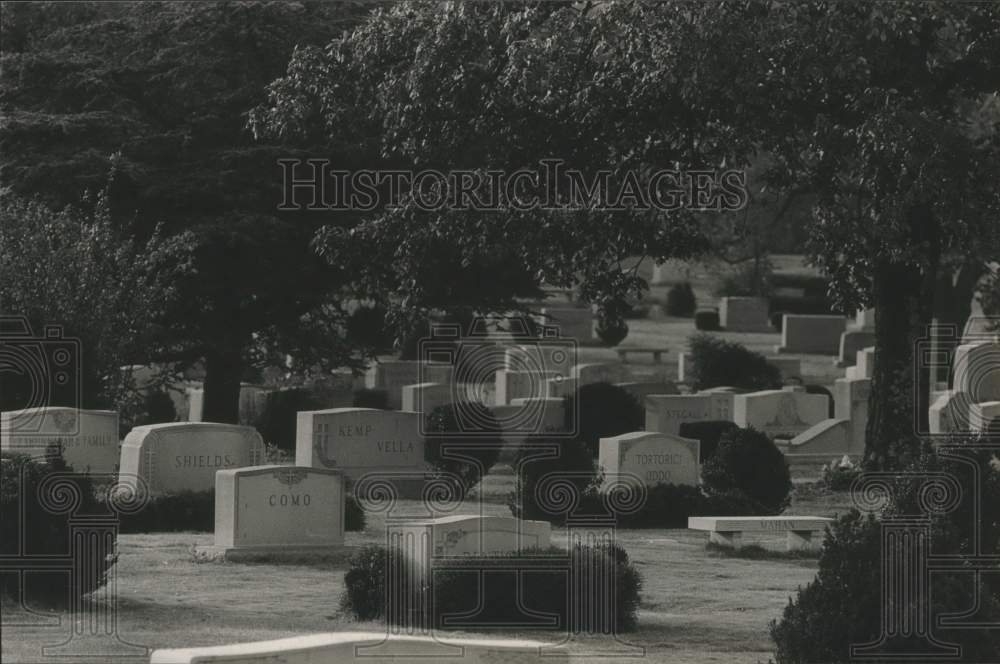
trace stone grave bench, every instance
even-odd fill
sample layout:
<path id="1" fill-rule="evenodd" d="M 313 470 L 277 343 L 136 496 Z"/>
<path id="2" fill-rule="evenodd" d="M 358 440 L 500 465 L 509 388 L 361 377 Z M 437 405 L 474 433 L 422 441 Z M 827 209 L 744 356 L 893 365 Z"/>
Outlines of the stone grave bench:
<path id="1" fill-rule="evenodd" d="M 709 542 L 738 549 L 743 532 L 772 533 L 787 532 L 786 550 L 790 551 L 818 549 L 822 545 L 819 537 L 814 538 L 813 534 L 821 534 L 834 519 L 822 517 L 792 516 L 742 516 L 735 517 L 713 516 L 689 517 L 687 529 L 709 531 Z"/>
<path id="2" fill-rule="evenodd" d="M 622 363 L 628 363 L 628 354 L 648 354 L 652 355 L 653 363 L 657 364 L 661 363 L 662 354 L 669 352 L 667 348 L 639 348 L 633 347 L 631 348 L 617 348 L 616 351 L 619 358 Z"/>

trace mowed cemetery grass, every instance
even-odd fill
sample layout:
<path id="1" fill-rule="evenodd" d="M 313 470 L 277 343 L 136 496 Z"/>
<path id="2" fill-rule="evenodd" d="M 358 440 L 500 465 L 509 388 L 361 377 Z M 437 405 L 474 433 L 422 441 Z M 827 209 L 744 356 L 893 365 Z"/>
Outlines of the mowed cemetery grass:
<path id="1" fill-rule="evenodd" d="M 126 641 L 154 648 L 212 645 L 277 638 L 313 632 L 371 630 L 385 632 L 384 624 L 357 622 L 340 610 L 345 561 L 311 565 L 194 563 L 190 551 L 194 544 L 211 544 L 213 535 L 202 532 L 119 536 L 120 557 L 116 569 L 120 636 Z M 772 558 L 752 559 L 725 556 L 706 548 L 707 533 L 680 529 L 621 530 L 615 535 L 644 577 L 637 631 L 622 635 L 620 646 L 606 638 L 584 638 L 568 646 L 579 653 L 637 646 L 645 649 L 647 661 L 702 663 L 714 662 L 743 663 L 767 662 L 771 647 L 767 623 L 778 617 L 796 588 L 813 580 L 818 562 L 813 558 L 787 558 L 778 553 Z M 66 629 L 5 627 L 2 642 L 3 662 L 67 661 L 40 656 L 40 646 L 63 640 Z M 510 484 L 509 468 L 500 466 L 465 506 L 457 506 L 454 513 L 510 514 L 502 498 Z M 821 494 L 799 482 L 790 513 L 823 516 L 845 513 L 850 507 L 847 493 Z M 349 548 L 385 542 L 384 515 L 373 514 L 364 532 L 346 534 Z M 748 532 L 743 544 L 757 543 L 779 552 L 783 550 L 784 536 L 766 536 L 755 540 Z M 401 501 L 395 514 L 427 515 L 420 501 Z M 504 630 L 503 636 L 559 640 L 560 634 Z M 8 603 L 4 606 L 5 622 L 17 620 L 19 611 Z M 552 543 L 566 543 L 567 531 L 555 528 Z M 472 634 L 449 630 L 449 635 Z"/>
<path id="2" fill-rule="evenodd" d="M 212 544 L 211 533 L 120 535 L 116 575 L 120 635 L 125 641 L 153 648 L 181 647 L 263 640 L 316 632 L 370 630 L 385 632 L 384 624 L 356 622 L 340 610 L 346 560 L 320 566 L 298 565 L 194 563 L 190 553 L 194 545 Z M 734 558 L 706 549 L 707 533 L 677 529 L 620 530 L 616 535 L 644 577 L 637 631 L 623 635 L 619 646 L 606 637 L 576 640 L 568 646 L 579 653 L 619 649 L 635 655 L 634 647 L 644 648 L 647 661 L 732 664 L 766 662 L 772 652 L 767 623 L 777 618 L 795 590 L 815 578 L 817 559 L 776 556 L 765 559 Z M 677 378 L 676 354 L 696 331 L 691 318 L 671 318 L 656 314 L 629 322 L 630 334 L 621 346 L 669 348 L 661 364 L 652 364 L 648 356 L 629 360 L 636 377 Z M 42 657 L 40 646 L 62 641 L 67 630 L 9 626 L 18 621 L 20 610 L 5 599 L 2 660 L 16 662 L 68 661 Z M 789 514 L 828 516 L 846 513 L 851 504 L 847 493 L 823 493 L 810 483 L 819 477 L 819 468 L 795 471 L 796 488 Z M 509 515 L 505 497 L 514 485 L 510 467 L 498 465 L 463 506 L 457 504 L 451 514 Z M 830 356 L 800 356 L 805 382 L 830 386 L 842 374 Z M 718 305 L 712 291 L 718 278 L 707 266 L 692 266 L 689 276 L 701 307 Z M 719 332 L 714 334 L 770 356 L 780 341 L 779 333 L 748 334 Z M 369 514 L 365 532 L 347 534 L 348 549 L 385 542 L 385 515 Z M 613 349 L 588 346 L 579 348 L 579 362 L 618 361 Z M 748 532 L 743 542 L 783 551 L 784 535 L 766 536 L 758 541 Z M 807 272 L 799 257 L 771 257 L 778 270 Z M 431 516 L 418 501 L 399 502 L 395 515 Z M 559 640 L 559 634 L 504 631 L 503 636 Z M 668 287 L 653 286 L 648 301 L 663 302 Z M 554 529 L 553 544 L 567 542 L 566 530 Z M 642 270 L 648 279 L 652 265 L 647 261 Z M 28 623 L 38 618 L 23 616 Z"/>

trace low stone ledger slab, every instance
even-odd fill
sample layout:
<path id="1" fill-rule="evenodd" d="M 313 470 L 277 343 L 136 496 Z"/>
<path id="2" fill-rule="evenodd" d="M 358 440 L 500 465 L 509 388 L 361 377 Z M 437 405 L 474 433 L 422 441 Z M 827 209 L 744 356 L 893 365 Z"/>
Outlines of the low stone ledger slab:
<path id="1" fill-rule="evenodd" d="M 688 517 L 688 529 L 706 531 L 710 532 L 709 542 L 737 549 L 741 544 L 742 532 L 768 532 L 772 533 L 787 532 L 787 540 L 786 547 L 788 551 L 817 549 L 822 545 L 818 537 L 814 538 L 814 534 L 822 533 L 834 519 L 821 517 L 783 515 L 781 516 L 740 516 L 732 517 L 718 516 Z"/>

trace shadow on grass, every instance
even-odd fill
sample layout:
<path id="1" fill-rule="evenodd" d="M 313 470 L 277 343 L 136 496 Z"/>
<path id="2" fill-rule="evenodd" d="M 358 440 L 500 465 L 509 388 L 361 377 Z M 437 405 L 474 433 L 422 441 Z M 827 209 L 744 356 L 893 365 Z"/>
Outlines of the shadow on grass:
<path id="1" fill-rule="evenodd" d="M 706 550 L 712 557 L 735 558 L 753 560 L 811 560 L 820 558 L 821 550 L 806 550 L 784 551 L 765 548 L 759 545 L 747 545 L 736 548 L 720 545 L 709 541 L 706 545 Z"/>

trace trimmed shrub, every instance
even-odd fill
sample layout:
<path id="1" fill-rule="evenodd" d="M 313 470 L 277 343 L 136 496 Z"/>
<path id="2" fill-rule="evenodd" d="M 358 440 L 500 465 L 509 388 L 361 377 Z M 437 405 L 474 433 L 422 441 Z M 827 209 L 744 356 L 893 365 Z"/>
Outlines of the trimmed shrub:
<path id="1" fill-rule="evenodd" d="M 363 510 L 360 504 L 353 495 L 345 495 L 345 531 L 352 532 L 358 532 L 365 530 L 366 520 L 366 514 Z"/>
<path id="2" fill-rule="evenodd" d="M 705 489 L 711 495 L 726 495 L 740 492 L 753 504 L 758 506 L 757 511 L 762 514 L 778 514 L 789 504 L 792 485 L 788 465 L 782 453 L 767 435 L 751 428 L 727 432 L 722 436 L 716 452 L 702 468 L 702 477 Z"/>
<path id="3" fill-rule="evenodd" d="M 384 410 L 389 410 L 388 394 L 385 390 L 364 388 L 355 391 L 353 395 L 352 406 L 362 408 L 370 408 Z"/>
<path id="4" fill-rule="evenodd" d="M 608 383 L 594 383 L 580 387 L 572 397 L 568 397 L 564 409 L 566 419 L 565 430 L 570 432 L 574 425 L 578 426 L 579 438 L 584 441 L 591 455 L 597 457 L 599 452 L 599 439 L 644 429 L 645 411 L 642 405 L 634 396 L 624 389 Z"/>
<path id="5" fill-rule="evenodd" d="M 75 569 L 71 575 L 66 569 L 47 573 L 39 564 L 38 558 L 44 556 L 64 557 L 69 552 L 76 553 L 70 523 L 71 518 L 109 514 L 97 500 L 90 476 L 83 474 L 73 474 L 60 455 L 57 447 L 51 446 L 45 461 L 34 460 L 25 455 L 4 452 L 0 457 L 0 555 L 12 557 L 0 578 L 0 590 L 5 596 L 36 605 L 63 606 L 104 585 L 109 571 L 116 561 L 115 543 L 98 538 L 89 543 L 89 547 L 108 545 L 107 548 L 67 560 Z M 41 484 L 51 482 L 43 497 L 38 496 Z M 60 513 L 60 508 L 71 507 L 74 499 L 77 503 L 70 513 Z M 59 479 L 51 478 L 56 473 L 63 475 Z"/>
<path id="6" fill-rule="evenodd" d="M 835 459 L 829 464 L 824 466 L 822 470 L 821 483 L 828 489 L 832 491 L 845 491 L 849 489 L 857 478 L 862 474 L 862 470 L 859 466 L 854 464 L 847 455 L 840 459 Z"/>
<path id="7" fill-rule="evenodd" d="M 703 464 L 714 455 L 722 435 L 739 428 L 736 424 L 730 421 L 717 421 L 708 420 L 702 421 L 684 422 L 680 424 L 678 435 L 684 438 L 700 440 L 699 453 L 699 461 Z"/>
<path id="8" fill-rule="evenodd" d="M 815 580 L 797 592 L 785 608 L 780 619 L 769 625 L 777 664 L 803 664 L 807 662 L 849 661 L 849 644 L 876 641 L 881 635 L 883 570 L 882 523 L 872 514 L 866 518 L 854 511 L 838 520 L 826 537 Z M 955 478 L 963 488 L 977 486 L 973 479 L 977 474 L 979 492 L 962 491 L 954 511 L 929 514 L 930 540 L 936 553 L 954 555 L 975 550 L 975 542 L 986 543 L 994 549 L 1000 540 L 1000 466 L 991 461 L 991 452 L 969 450 L 962 462 L 937 457 L 933 450 L 925 449 L 916 461 L 895 479 L 892 495 L 881 516 L 928 514 L 919 503 L 926 495 L 925 479 L 928 472 L 942 472 Z M 970 598 L 978 598 L 976 618 L 981 624 L 1000 622 L 1000 577 L 983 573 L 978 579 L 961 570 L 935 572 L 929 578 L 927 615 L 963 614 L 971 607 Z M 974 662 L 991 661 L 1000 650 L 1000 631 L 945 624 L 933 627 L 938 641 L 960 645 L 961 655 L 951 661 Z M 956 435 L 947 442 L 962 445 L 974 439 Z M 974 460 L 978 469 L 965 464 Z"/>
<path id="9" fill-rule="evenodd" d="M 275 446 L 279 449 L 294 452 L 296 439 L 297 412 L 322 409 L 325 404 L 311 391 L 305 388 L 293 388 L 268 393 L 265 398 L 263 408 L 253 424 L 266 444 Z"/>
<path id="10" fill-rule="evenodd" d="M 775 311 L 769 314 L 769 318 L 771 326 L 778 332 L 782 332 L 783 328 L 783 318 L 784 314 L 789 312 L 781 311 Z"/>
<path id="11" fill-rule="evenodd" d="M 670 316 L 681 317 L 691 317 L 694 313 L 696 309 L 696 298 L 690 283 L 684 281 L 683 283 L 672 286 L 668 292 L 665 307 L 666 314 Z"/>
<path id="12" fill-rule="evenodd" d="M 539 505 L 538 486 L 548 477 L 560 477 L 564 483 L 571 484 L 576 495 L 583 496 L 593 491 L 600 481 L 594 459 L 585 441 L 575 438 L 527 439 L 518 449 L 514 464 L 515 486 L 508 498 L 508 506 L 513 516 L 523 519 L 545 520 L 558 524 L 564 523 L 567 515 L 554 509 L 547 501 L 557 502 L 557 496 L 543 496 Z M 539 448 L 547 449 L 554 445 L 559 452 L 554 458 L 530 458 L 539 454 Z"/>
<path id="13" fill-rule="evenodd" d="M 402 592 L 395 588 L 393 595 L 418 611 L 386 616 L 386 570 L 391 569 L 391 578 L 404 579 L 403 572 L 407 564 L 397 550 L 376 546 L 367 547 L 353 556 L 345 576 L 345 592 L 341 599 L 341 608 L 363 621 L 386 619 L 396 624 L 438 628 L 468 628 L 474 622 L 477 630 L 490 629 L 507 630 L 511 624 L 521 624 L 530 616 L 525 610 L 558 616 L 558 623 L 548 628 L 564 633 L 568 630 L 625 632 L 636 628 L 642 578 L 624 549 L 618 545 L 576 546 L 568 551 L 558 548 L 527 550 L 523 552 L 449 560 L 448 568 L 436 571 L 425 577 L 426 583 L 413 584 Z M 614 579 L 615 594 L 608 605 L 606 593 L 576 592 L 567 585 L 573 579 L 582 577 L 604 586 L 602 579 Z M 511 568 L 511 558 L 531 556 L 534 572 L 521 576 Z M 469 626 L 457 622 L 455 618 L 464 615 L 470 620 Z M 430 615 L 418 613 L 422 606 L 430 606 Z M 610 624 L 597 622 L 610 618 Z"/>
<path id="14" fill-rule="evenodd" d="M 718 331 L 721 329 L 719 315 L 716 310 L 698 310 L 694 316 L 695 328 L 702 331 Z"/>
<path id="15" fill-rule="evenodd" d="M 780 388 L 782 384 L 780 370 L 768 362 L 764 356 L 749 350 L 740 344 L 729 342 L 707 334 L 697 334 L 689 339 L 692 367 L 690 383 L 695 391 L 721 386 L 730 386 L 754 391 Z"/>
<path id="16" fill-rule="evenodd" d="M 480 482 L 481 478 L 486 475 L 497 461 L 500 451 L 504 444 L 501 428 L 491 409 L 478 402 L 463 402 L 443 405 L 436 408 L 426 416 L 425 426 L 426 458 L 437 470 L 458 476 L 461 486 L 457 487 L 460 498 Z M 456 435 L 468 429 L 471 423 L 477 431 L 472 435 Z M 453 455 L 459 455 L 466 458 L 448 458 Z M 446 435 L 434 435 L 435 431 Z"/>
<path id="17" fill-rule="evenodd" d="M 133 514 L 123 515 L 119 522 L 120 533 L 178 532 L 184 531 L 199 532 L 214 532 L 215 494 L 214 490 L 207 491 L 185 491 L 167 495 L 151 496 L 142 509 Z"/>
<path id="18" fill-rule="evenodd" d="M 823 386 L 814 384 L 807 384 L 804 386 L 806 393 L 824 395 L 827 397 L 828 409 L 828 418 L 835 418 L 835 404 L 833 395 L 830 390 Z"/>
<path id="19" fill-rule="evenodd" d="M 599 315 L 595 329 L 595 331 L 602 344 L 607 347 L 613 347 L 618 345 L 628 336 L 629 328 L 627 324 L 623 318 L 617 316 L 611 317 Z"/>

